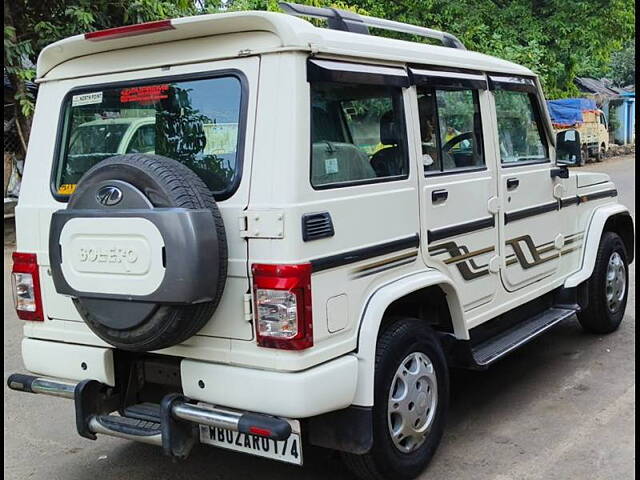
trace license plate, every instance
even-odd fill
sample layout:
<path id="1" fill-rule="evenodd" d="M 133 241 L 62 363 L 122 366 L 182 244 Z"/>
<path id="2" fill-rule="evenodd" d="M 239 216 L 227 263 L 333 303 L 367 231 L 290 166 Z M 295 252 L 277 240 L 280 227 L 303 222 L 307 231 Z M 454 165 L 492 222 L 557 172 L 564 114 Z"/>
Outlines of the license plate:
<path id="1" fill-rule="evenodd" d="M 289 438 L 283 441 L 278 441 L 254 435 L 237 432 L 222 428 L 200 425 L 200 439 L 201 443 L 231 450 L 250 454 L 292 464 L 302 465 L 303 461 L 299 429 L 299 422 L 295 421 L 290 421 L 293 430 Z"/>

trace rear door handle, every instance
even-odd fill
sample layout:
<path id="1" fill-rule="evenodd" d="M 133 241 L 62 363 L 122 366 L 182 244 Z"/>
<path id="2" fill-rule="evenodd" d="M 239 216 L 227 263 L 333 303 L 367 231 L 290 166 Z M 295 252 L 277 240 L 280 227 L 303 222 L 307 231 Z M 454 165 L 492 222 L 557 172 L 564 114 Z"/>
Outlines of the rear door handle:
<path id="1" fill-rule="evenodd" d="M 519 180 L 516 178 L 511 178 L 507 179 L 507 190 L 512 190 L 516 189 L 519 185 Z"/>
<path id="2" fill-rule="evenodd" d="M 446 201 L 448 197 L 448 191 L 446 190 L 436 190 L 432 191 L 432 203 L 440 203 Z"/>

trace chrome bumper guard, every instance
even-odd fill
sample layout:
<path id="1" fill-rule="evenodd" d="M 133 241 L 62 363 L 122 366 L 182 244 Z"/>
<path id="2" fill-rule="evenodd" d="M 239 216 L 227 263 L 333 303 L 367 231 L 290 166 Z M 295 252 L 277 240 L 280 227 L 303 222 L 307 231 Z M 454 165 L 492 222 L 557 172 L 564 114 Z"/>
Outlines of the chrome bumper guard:
<path id="1" fill-rule="evenodd" d="M 76 383 L 21 374 L 11 374 L 7 382 L 9 388 L 18 391 L 55 396 L 75 400 L 76 424 L 80 436 L 96 440 L 96 434 L 102 434 L 161 446 L 167 455 L 183 458 L 187 456 L 194 444 L 198 442 L 198 425 L 205 425 L 272 439 L 278 441 L 287 439 L 291 433 L 291 426 L 286 420 L 262 414 L 243 412 L 198 405 L 179 394 L 169 394 L 164 397 L 159 405 L 152 405 L 154 413 L 128 416 L 126 407 L 122 416 L 109 415 L 122 407 L 121 399 L 113 388 L 94 380 L 86 380 Z"/>

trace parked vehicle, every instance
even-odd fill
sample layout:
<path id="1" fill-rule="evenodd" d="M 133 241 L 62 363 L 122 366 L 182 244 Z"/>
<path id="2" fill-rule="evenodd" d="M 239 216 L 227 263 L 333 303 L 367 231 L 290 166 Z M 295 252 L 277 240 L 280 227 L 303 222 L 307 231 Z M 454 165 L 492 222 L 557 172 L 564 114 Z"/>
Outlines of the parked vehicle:
<path id="1" fill-rule="evenodd" d="M 580 166 L 585 165 L 590 159 L 600 162 L 604 160 L 609 144 L 609 133 L 605 113 L 596 106 L 595 101 L 583 98 L 574 98 L 548 101 L 549 110 L 553 126 L 557 132 L 568 130 L 578 130 L 582 138 Z"/>
<path id="2" fill-rule="evenodd" d="M 451 34 L 337 10 L 282 4 L 287 13 L 238 12 L 154 22 L 70 37 L 44 49 L 36 65 L 40 88 L 16 220 L 17 240 L 12 277 L 18 316 L 25 321 L 22 354 L 28 374 L 12 374 L 7 381 L 10 389 L 73 399 L 77 431 L 87 439 L 107 435 L 159 445 L 167 455 L 184 459 L 197 442 L 300 465 L 309 445 L 339 450 L 350 468 L 363 479 L 407 479 L 417 477 L 433 456 L 444 430 L 449 402 L 449 368 L 484 369 L 561 321 L 576 315 L 586 331 L 604 335 L 618 329 L 627 303 L 629 263 L 633 261 L 634 229 L 628 209 L 616 202 L 617 190 L 606 174 L 568 171 L 580 159 L 580 131 L 554 133 L 538 79 L 528 68 L 468 50 Z M 437 46 L 367 35 L 369 27 L 398 30 L 443 41 Z M 137 153 L 130 153 L 135 130 L 150 129 Z M 326 17 L 329 28 L 319 28 L 296 16 Z M 77 143 L 86 131 L 103 131 L 95 141 Z M 105 147 L 104 131 L 125 128 Z"/>

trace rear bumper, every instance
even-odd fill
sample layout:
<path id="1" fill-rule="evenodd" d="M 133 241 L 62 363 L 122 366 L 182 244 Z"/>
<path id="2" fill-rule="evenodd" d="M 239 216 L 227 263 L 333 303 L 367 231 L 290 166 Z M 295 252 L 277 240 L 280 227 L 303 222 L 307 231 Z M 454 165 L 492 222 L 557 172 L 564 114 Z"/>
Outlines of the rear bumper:
<path id="1" fill-rule="evenodd" d="M 182 458 L 186 458 L 194 445 L 198 442 L 199 425 L 220 428 L 243 434 L 247 438 L 252 435 L 276 441 L 288 440 L 293 428 L 287 420 L 267 415 L 244 412 L 199 405 L 177 393 L 166 394 L 158 405 L 145 403 L 128 407 L 123 406 L 124 396 L 106 385 L 95 380 L 88 379 L 78 383 L 55 380 L 20 374 L 11 374 L 7 381 L 9 388 L 18 391 L 73 399 L 75 406 L 76 427 L 81 436 L 95 440 L 98 434 L 111 436 L 161 446 L 167 455 Z M 121 415 L 110 415 L 118 409 Z"/>
<path id="2" fill-rule="evenodd" d="M 183 394 L 191 399 L 235 409 L 262 413 L 290 418 L 305 418 L 342 409 L 351 405 L 355 396 L 357 384 L 357 356 L 349 354 L 300 372 L 282 372 L 235 366 L 185 359 L 180 363 Z M 79 381 L 93 379 L 110 386 L 115 386 L 113 349 L 78 345 L 26 338 L 22 341 L 22 353 L 25 366 L 30 372 L 45 376 Z"/>
<path id="3" fill-rule="evenodd" d="M 347 355 L 312 368 L 299 372 L 277 372 L 188 360 L 181 361 L 181 372 L 183 391 L 186 396 L 217 405 L 223 405 L 243 410 L 256 411 L 291 418 L 305 418 L 345 408 L 351 405 L 355 396 L 357 384 L 357 356 Z"/>

